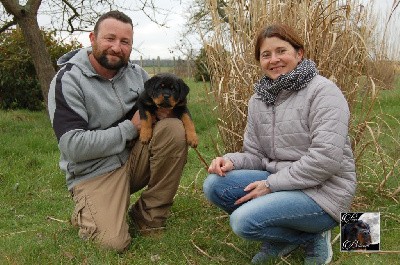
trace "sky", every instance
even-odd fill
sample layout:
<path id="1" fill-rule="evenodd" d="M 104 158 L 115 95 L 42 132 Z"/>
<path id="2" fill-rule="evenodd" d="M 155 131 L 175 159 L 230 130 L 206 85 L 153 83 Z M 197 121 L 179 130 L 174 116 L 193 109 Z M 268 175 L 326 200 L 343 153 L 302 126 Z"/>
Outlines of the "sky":
<path id="1" fill-rule="evenodd" d="M 172 59 L 173 57 L 184 56 L 174 48 L 179 44 L 180 34 L 183 29 L 186 22 L 185 17 L 188 7 L 189 0 L 153 0 L 157 6 L 165 10 L 169 10 L 166 20 L 166 27 L 162 27 L 154 23 L 141 12 L 126 12 L 132 18 L 134 25 L 133 50 L 131 55 L 131 59 L 138 60 L 141 56 L 145 59 L 154 59 L 159 56 L 162 59 Z M 393 3 L 393 0 L 360 0 L 361 3 L 375 3 L 374 10 L 387 13 Z M 75 37 L 85 46 L 90 46 L 89 37 L 89 33 L 80 33 Z M 46 19 L 39 19 L 39 25 L 44 27 Z M 201 45 L 194 40 L 194 47 L 199 49 Z M 128 3 L 128 5 L 132 5 L 132 1 L 122 0 L 116 0 L 118 1 Z M 392 22 L 398 23 L 398 19 Z M 399 12 L 394 16 L 397 17 Z"/>
<path id="2" fill-rule="evenodd" d="M 165 10 L 169 10 L 168 14 L 165 21 L 166 26 L 162 27 L 153 22 L 142 12 L 124 12 L 132 18 L 134 26 L 133 47 L 134 49 L 131 54 L 131 59 L 135 60 L 140 59 L 140 55 L 145 59 L 153 59 L 159 57 L 162 59 L 171 59 L 174 57 L 183 56 L 174 48 L 179 44 L 180 34 L 186 22 L 185 17 L 184 4 L 177 0 L 154 0 L 154 3 L 159 7 Z M 89 32 L 80 32 L 74 35 L 83 45 L 85 47 L 90 45 L 89 36 Z M 47 20 L 44 18 L 38 18 L 39 26 L 46 26 Z M 171 51 L 175 51 L 172 54 Z"/>
<path id="3" fill-rule="evenodd" d="M 143 56 L 143 59 L 153 59 L 159 57 L 162 59 L 170 59 L 174 56 L 178 57 L 180 55 L 175 48 L 179 44 L 180 32 L 182 32 L 186 22 L 185 17 L 184 4 L 177 0 L 153 0 L 158 7 L 169 11 L 165 21 L 167 26 L 162 27 L 153 22 L 142 13 L 141 12 L 127 13 L 132 18 L 134 25 L 133 47 L 137 50 L 132 50 L 131 59 L 140 59 L 140 56 Z"/>
<path id="4" fill-rule="evenodd" d="M 158 56 L 163 59 L 172 58 L 172 56 L 178 56 L 175 47 L 179 44 L 180 34 L 183 30 L 186 21 L 184 17 L 184 11 L 182 7 L 179 3 L 179 1 L 161 0 L 155 0 L 159 6 L 173 10 L 168 15 L 166 22 L 166 27 L 159 26 L 152 22 L 143 14 L 136 14 L 131 16 L 134 22 L 138 24 L 134 26 L 134 47 L 143 53 L 143 58 L 155 58 Z M 140 56 L 137 51 L 133 51 L 133 54 Z M 171 51 L 175 51 L 172 54 Z"/>

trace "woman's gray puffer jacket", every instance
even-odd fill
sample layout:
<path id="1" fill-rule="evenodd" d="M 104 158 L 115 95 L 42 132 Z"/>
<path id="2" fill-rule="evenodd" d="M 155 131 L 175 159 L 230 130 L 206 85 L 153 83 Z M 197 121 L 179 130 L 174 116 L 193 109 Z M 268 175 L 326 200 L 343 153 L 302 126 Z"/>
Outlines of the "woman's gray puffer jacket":
<path id="1" fill-rule="evenodd" d="M 356 179 L 355 166 L 348 131 L 348 126 L 350 114 L 347 102 L 339 88 L 331 81 L 317 74 L 305 88 L 299 91 L 281 91 L 274 105 L 266 105 L 257 94 L 253 95 L 249 101 L 247 126 L 244 134 L 243 153 L 228 153 L 224 157 L 232 161 L 236 169 L 250 169 L 265 170 L 272 173 L 268 178 L 272 192 L 276 192 L 284 190 L 301 190 L 315 201 L 331 216 L 339 222 L 341 213 L 349 210 L 356 188 Z"/>

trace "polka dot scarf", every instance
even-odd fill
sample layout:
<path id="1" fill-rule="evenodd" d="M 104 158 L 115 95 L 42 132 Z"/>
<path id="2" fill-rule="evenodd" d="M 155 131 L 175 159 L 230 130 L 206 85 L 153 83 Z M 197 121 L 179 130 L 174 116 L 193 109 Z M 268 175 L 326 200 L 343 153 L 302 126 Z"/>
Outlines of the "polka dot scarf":
<path id="1" fill-rule="evenodd" d="M 302 89 L 306 87 L 313 77 L 314 77 L 319 73 L 314 62 L 307 59 L 303 59 L 294 70 L 286 74 L 279 76 L 276 80 L 272 80 L 272 79 L 266 76 L 262 77 L 258 82 L 254 84 L 254 89 L 257 94 L 261 97 L 262 101 L 268 104 L 274 104 L 277 97 L 279 93 L 283 90 L 297 91 Z"/>

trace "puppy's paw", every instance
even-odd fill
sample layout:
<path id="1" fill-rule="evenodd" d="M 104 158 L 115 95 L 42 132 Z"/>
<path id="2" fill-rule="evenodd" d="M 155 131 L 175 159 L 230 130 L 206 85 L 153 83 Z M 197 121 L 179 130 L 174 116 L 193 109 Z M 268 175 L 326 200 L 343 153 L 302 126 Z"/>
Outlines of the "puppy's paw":
<path id="1" fill-rule="evenodd" d="M 198 146 L 198 142 L 199 143 L 197 134 L 194 132 L 187 132 L 186 136 L 187 142 L 192 148 L 196 148 Z"/>
<path id="2" fill-rule="evenodd" d="M 152 137 L 152 131 L 153 130 L 149 129 L 142 128 L 140 132 L 140 134 L 139 138 L 142 144 L 148 144 L 150 141 Z"/>

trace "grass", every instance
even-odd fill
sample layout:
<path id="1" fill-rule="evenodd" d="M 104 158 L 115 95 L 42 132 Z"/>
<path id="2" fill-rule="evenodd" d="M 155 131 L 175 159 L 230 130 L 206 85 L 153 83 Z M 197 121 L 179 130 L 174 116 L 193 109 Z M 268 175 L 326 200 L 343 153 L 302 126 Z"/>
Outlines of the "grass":
<path id="1" fill-rule="evenodd" d="M 75 229 L 68 223 L 73 207 L 73 203 L 66 188 L 64 175 L 58 168 L 59 154 L 56 141 L 46 112 L 0 111 L 0 264 L 249 264 L 252 256 L 257 252 L 260 243 L 244 240 L 233 234 L 229 226 L 228 216 L 207 202 L 202 193 L 202 185 L 206 173 L 195 152 L 191 149 L 179 189 L 173 206 L 166 233 L 159 238 L 137 237 L 133 239 L 133 244 L 129 251 L 122 255 L 99 249 L 94 244 L 80 240 Z M 390 251 L 399 250 L 398 239 L 400 232 L 400 210 L 397 203 L 390 198 L 376 193 L 375 188 L 363 183 L 358 189 L 359 201 L 355 201 L 354 211 L 381 211 L 381 250 Z M 206 88 L 204 84 L 187 81 L 192 89 L 189 100 L 191 110 L 201 141 L 198 149 L 208 163 L 216 154 L 217 134 L 216 117 L 212 110 L 213 104 L 205 92 Z M 398 255 L 343 253 L 339 252 L 339 245 L 337 241 L 334 245 L 334 264 L 398 264 Z M 396 90 L 381 92 L 381 107 L 399 120 L 400 85 Z M 303 257 L 301 252 L 297 251 L 287 259 L 288 264 L 300 264 Z M 334 231 L 334 236 L 339 232 L 337 227 Z M 139 195 L 135 194 L 132 201 Z"/>

